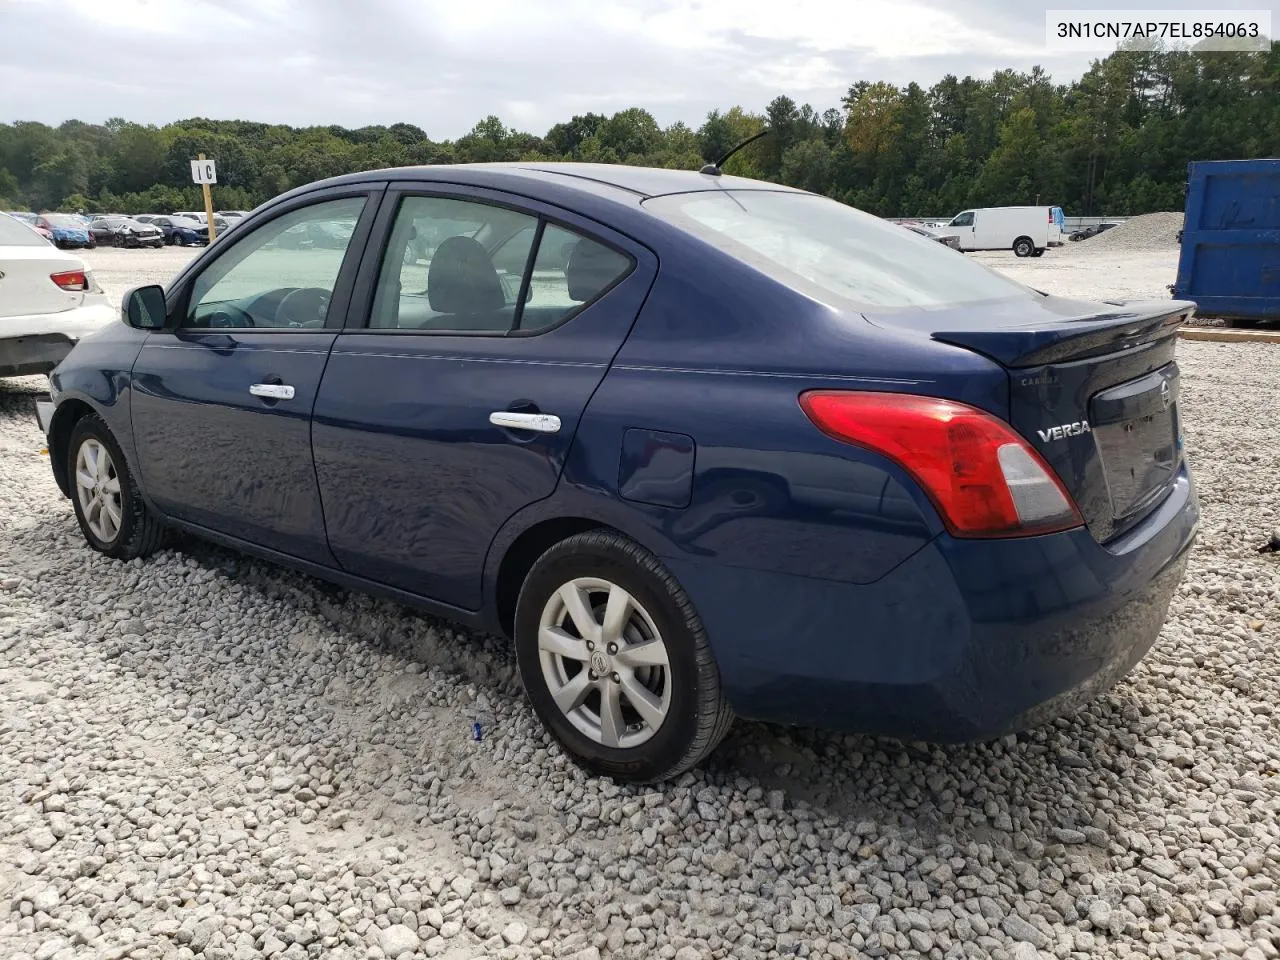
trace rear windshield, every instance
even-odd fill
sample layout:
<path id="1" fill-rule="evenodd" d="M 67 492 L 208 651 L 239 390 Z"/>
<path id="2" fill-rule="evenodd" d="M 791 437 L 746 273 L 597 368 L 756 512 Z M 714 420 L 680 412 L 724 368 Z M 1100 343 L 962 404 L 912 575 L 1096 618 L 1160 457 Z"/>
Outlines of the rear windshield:
<path id="1" fill-rule="evenodd" d="M 0 246 L 47 246 L 47 242 L 42 236 L 25 224 L 6 215 L 0 215 Z"/>
<path id="2" fill-rule="evenodd" d="M 1033 295 L 1029 289 L 970 260 L 937 241 L 832 200 L 811 194 L 745 190 L 729 190 L 660 196 L 645 200 L 644 207 L 775 279 L 822 301 L 844 301 L 860 307 L 886 309 L 934 307 Z"/>
<path id="3" fill-rule="evenodd" d="M 86 227 L 85 222 L 78 217 L 69 215 L 51 214 L 46 214 L 45 219 L 51 224 L 59 227 L 74 228 L 78 228 L 82 229 Z"/>

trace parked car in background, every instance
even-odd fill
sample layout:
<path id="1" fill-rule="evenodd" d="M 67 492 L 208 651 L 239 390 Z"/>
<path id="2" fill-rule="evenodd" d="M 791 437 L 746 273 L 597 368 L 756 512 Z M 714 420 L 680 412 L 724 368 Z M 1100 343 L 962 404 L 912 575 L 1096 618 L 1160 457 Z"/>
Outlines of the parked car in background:
<path id="1" fill-rule="evenodd" d="M 1119 224 L 1112 222 L 1103 222 L 1096 225 L 1083 228 L 1073 232 L 1069 236 L 1069 240 L 1074 241 L 1080 241 L 1085 240 L 1111 229 Z"/>
<path id="2" fill-rule="evenodd" d="M 165 237 L 163 231 L 155 225 L 120 216 L 106 216 L 95 220 L 90 226 L 90 232 L 98 244 L 122 247 L 150 247 L 159 248 L 165 245 Z"/>
<path id="3" fill-rule="evenodd" d="M 522 683 L 540 719 L 578 763 L 622 780 L 663 780 L 701 761 L 740 716 L 924 740 L 972 741 L 1043 723 L 1107 689 L 1143 656 L 1159 633 L 1198 527 L 1198 502 L 1183 454 L 1175 333 L 1195 307 L 1184 301 L 1095 305 L 1041 294 L 895 226 L 818 195 L 735 177 L 622 166 L 530 163 L 363 171 L 297 189 L 258 209 L 226 239 L 196 256 L 168 287 L 137 287 L 124 297 L 123 321 L 78 346 L 51 376 L 51 395 L 35 404 L 55 475 L 91 548 L 124 561 L 158 548 L 168 526 L 512 636 Z M 345 238 L 345 244 L 278 250 L 284 236 Z M 428 265 L 404 254 L 424 233 L 436 243 Z M 499 261 L 520 271 L 504 284 Z"/>
<path id="4" fill-rule="evenodd" d="M 904 224 L 905 228 L 917 234 L 939 242 L 955 250 L 959 250 L 959 238 L 953 235 L 941 235 L 925 228 L 914 224 Z"/>
<path id="5" fill-rule="evenodd" d="M 30 227 L 39 235 L 48 242 L 53 243 L 53 233 L 48 227 L 40 223 L 40 219 L 37 214 L 30 212 L 25 212 L 13 211 L 6 214 Z"/>
<path id="6" fill-rule="evenodd" d="M 1011 250 L 1019 257 L 1041 256 L 1049 245 L 1050 229 L 1053 225 L 1051 208 L 1039 206 L 973 208 L 959 214 L 947 225 L 936 232 L 941 236 L 956 236 L 961 251 L 996 250 Z"/>
<path id="7" fill-rule="evenodd" d="M 0 377 L 23 376 L 48 372 L 68 354 L 80 337 L 108 326 L 117 316 L 80 257 L 57 250 L 26 223 L 0 213 Z"/>
<path id="8" fill-rule="evenodd" d="M 170 216 L 184 218 L 203 222 L 205 218 L 205 213 L 202 211 L 180 211 L 170 214 Z"/>
<path id="9" fill-rule="evenodd" d="M 55 245 L 61 249 L 93 248 L 95 243 L 87 224 L 78 216 L 71 214 L 60 214 L 53 213 L 39 215 L 36 224 L 48 230 Z"/>
<path id="10" fill-rule="evenodd" d="M 176 216 L 152 216 L 147 220 L 143 221 L 151 224 L 161 229 L 167 244 L 182 246 L 204 244 L 208 242 L 208 227 L 198 221 Z"/>

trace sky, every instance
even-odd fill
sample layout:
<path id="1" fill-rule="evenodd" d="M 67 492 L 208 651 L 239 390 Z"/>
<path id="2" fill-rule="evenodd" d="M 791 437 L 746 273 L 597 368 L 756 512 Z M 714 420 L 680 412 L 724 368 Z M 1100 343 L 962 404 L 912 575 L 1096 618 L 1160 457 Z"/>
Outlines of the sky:
<path id="1" fill-rule="evenodd" d="M 946 74 L 988 76 L 996 69 L 1042 66 L 1059 82 L 1078 78 L 1098 53 L 1048 51 L 1045 38 L 1046 7 L 1203 9 L 1205 0 L 1122 1 L 946 0 L 0 0 L 0 121 L 33 120 L 56 124 L 70 118 L 99 123 L 113 116 L 155 125 L 193 116 L 311 125 L 417 124 L 433 139 L 455 139 L 489 113 L 515 128 L 539 134 L 576 114 L 644 106 L 663 126 L 681 120 L 696 128 L 710 110 L 738 105 L 759 112 L 778 93 L 826 110 L 858 79 L 930 85 Z M 1280 0 L 1245 0 L 1237 6 L 1269 10 L 1280 27 Z"/>

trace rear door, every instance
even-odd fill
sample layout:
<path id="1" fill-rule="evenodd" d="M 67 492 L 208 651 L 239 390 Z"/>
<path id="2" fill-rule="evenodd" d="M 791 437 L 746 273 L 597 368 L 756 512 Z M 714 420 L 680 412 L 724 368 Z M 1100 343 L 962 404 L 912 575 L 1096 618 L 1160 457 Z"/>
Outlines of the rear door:
<path id="1" fill-rule="evenodd" d="M 483 560 L 498 529 L 515 511 L 554 492 L 583 410 L 629 331 L 657 271 L 656 257 L 634 241 L 565 210 L 489 190 L 408 184 L 388 190 L 357 286 L 347 327 L 337 339 L 320 387 L 313 420 L 313 448 L 330 547 L 347 571 L 464 609 L 479 609 Z"/>
<path id="2" fill-rule="evenodd" d="M 159 508 L 173 517 L 299 558 L 331 565 L 310 447 L 310 413 L 329 352 L 345 315 L 350 290 L 382 187 L 359 185 L 299 197 L 203 262 L 170 293 L 175 328 L 149 335 L 134 365 L 131 416 L 144 488 Z M 354 226 L 351 242 L 338 249 L 285 250 L 278 239 L 288 229 L 315 223 Z"/>

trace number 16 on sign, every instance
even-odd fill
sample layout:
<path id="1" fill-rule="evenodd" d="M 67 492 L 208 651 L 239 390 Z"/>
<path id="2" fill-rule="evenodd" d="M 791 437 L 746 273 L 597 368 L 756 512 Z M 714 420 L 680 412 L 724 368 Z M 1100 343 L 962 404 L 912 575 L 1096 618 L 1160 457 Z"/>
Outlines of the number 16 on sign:
<path id="1" fill-rule="evenodd" d="M 196 160 L 190 161 L 193 182 L 202 185 L 209 242 L 211 243 L 216 239 L 213 209 L 211 198 L 210 185 L 217 182 L 215 161 L 211 159 L 206 159 L 202 152 Z"/>

